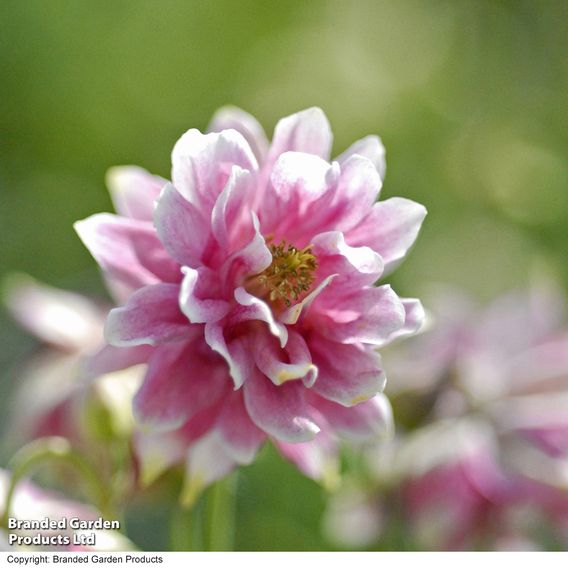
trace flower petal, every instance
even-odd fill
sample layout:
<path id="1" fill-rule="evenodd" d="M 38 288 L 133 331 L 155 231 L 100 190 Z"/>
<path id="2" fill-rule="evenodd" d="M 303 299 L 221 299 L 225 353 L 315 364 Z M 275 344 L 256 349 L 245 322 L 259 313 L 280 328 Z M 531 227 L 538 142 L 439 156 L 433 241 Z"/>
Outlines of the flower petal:
<path id="1" fill-rule="evenodd" d="M 279 121 L 275 129 L 271 147 L 268 155 L 267 162 L 270 168 L 279 156 L 285 152 L 292 151 L 313 154 L 329 161 L 329 159 L 333 138 L 328 120 L 322 110 L 316 107 L 312 107 L 284 118 Z"/>
<path id="2" fill-rule="evenodd" d="M 382 345 L 389 343 L 397 339 L 413 335 L 419 331 L 424 323 L 425 319 L 425 312 L 421 302 L 417 299 L 410 299 L 400 298 L 405 311 L 405 317 L 403 326 L 391 334 L 389 336 Z"/>
<path id="3" fill-rule="evenodd" d="M 347 295 L 341 295 L 330 287 L 326 295 L 321 295 L 314 304 L 310 317 L 313 324 L 317 326 L 319 333 L 332 340 L 343 343 L 364 343 L 378 346 L 384 344 L 403 328 L 406 316 L 404 306 L 399 298 L 389 285 L 385 285 L 378 287 L 367 287 Z"/>
<path id="4" fill-rule="evenodd" d="M 327 225 L 321 226 L 322 211 L 327 211 L 321 204 L 322 199 L 331 202 L 336 180 L 339 174 L 338 166 L 333 167 L 327 162 L 315 155 L 297 152 L 287 152 L 278 158 L 271 172 L 270 181 L 259 207 L 259 216 L 264 232 L 273 236 L 275 243 L 285 239 L 299 248 L 306 246 L 311 235 L 326 229 Z M 313 212 L 308 212 L 310 205 L 316 203 L 320 213 L 314 217 Z"/>
<path id="5" fill-rule="evenodd" d="M 279 440 L 287 442 L 303 442 L 313 439 L 320 429 L 311 418 L 309 408 L 305 402 L 303 394 L 304 386 L 295 381 L 276 386 L 257 371 L 244 383 L 244 400 L 249 416 L 260 429 Z"/>
<path id="6" fill-rule="evenodd" d="M 228 129 L 232 129 L 242 134 L 254 153 L 257 160 L 260 164 L 264 159 L 268 151 L 269 144 L 265 133 L 262 127 L 259 123 L 253 116 L 239 108 L 232 106 L 224 106 L 216 111 L 207 129 L 208 132 L 220 132 Z"/>
<path id="7" fill-rule="evenodd" d="M 417 237 L 419 231 L 426 214 L 425 207 L 413 201 L 402 198 L 394 197 L 387 200 L 376 203 L 370 213 L 355 227 L 346 234 L 346 241 L 353 246 L 368 246 L 380 254 L 385 262 L 385 272 L 391 272 L 405 256 Z"/>
<path id="8" fill-rule="evenodd" d="M 164 247 L 174 259 L 182 265 L 197 266 L 201 264 L 201 260 L 206 246 L 209 234 L 209 229 L 203 217 L 193 204 L 187 201 L 172 184 L 167 183 L 158 199 L 154 215 L 154 223 L 160 239 Z"/>
<path id="9" fill-rule="evenodd" d="M 154 176 L 142 168 L 135 166 L 122 166 L 110 168 L 107 173 L 106 180 L 116 212 L 124 216 L 145 221 L 151 221 L 153 217 L 154 203 L 167 181 L 159 176 Z"/>
<path id="10" fill-rule="evenodd" d="M 335 200 L 330 208 L 336 220 L 333 224 L 334 228 L 345 231 L 354 227 L 364 219 L 380 192 L 382 185 L 381 177 L 371 161 L 366 157 L 355 155 L 349 158 L 342 164 L 336 190 Z"/>
<path id="11" fill-rule="evenodd" d="M 307 310 L 315 299 L 321 294 L 337 275 L 333 274 L 324 279 L 317 287 L 299 302 L 281 313 L 278 319 L 280 322 L 286 324 L 295 324 L 304 312 L 304 308 Z"/>
<path id="12" fill-rule="evenodd" d="M 192 506 L 205 488 L 227 475 L 237 465 L 229 453 L 218 432 L 214 430 L 190 446 L 186 460 L 186 467 L 184 484 L 179 498 L 183 506 L 188 507 Z"/>
<path id="13" fill-rule="evenodd" d="M 144 383 L 134 399 L 134 416 L 143 425 L 160 431 L 176 429 L 202 409 L 211 406 L 227 392 L 228 378 L 225 368 L 217 359 L 203 354 L 203 347 L 200 339 L 189 344 L 181 342 L 160 346 L 151 357 Z"/>
<path id="14" fill-rule="evenodd" d="M 110 311 L 105 326 L 105 338 L 112 345 L 119 347 L 126 347 L 144 344 L 154 345 L 191 336 L 195 330 L 180 311 L 178 304 L 179 285 L 161 283 L 144 287 L 133 294 L 124 307 L 116 308 Z"/>
<path id="15" fill-rule="evenodd" d="M 209 321 L 213 322 L 221 319 L 230 311 L 230 303 L 219 298 L 219 283 L 215 273 L 206 267 L 201 267 L 197 270 L 189 267 L 182 267 L 182 271 L 185 275 L 181 286 L 179 297 L 179 305 L 180 309 L 192 323 L 204 323 Z"/>
<path id="16" fill-rule="evenodd" d="M 319 482 L 329 491 L 337 489 L 340 481 L 340 477 L 339 450 L 337 442 L 323 429 L 313 440 L 302 443 L 288 443 L 275 440 L 275 444 L 278 450 L 283 456 L 294 464 L 306 476 Z"/>
<path id="17" fill-rule="evenodd" d="M 280 385 L 290 380 L 303 379 L 304 385 L 311 388 L 317 377 L 317 368 L 313 365 L 308 347 L 300 334 L 291 330 L 285 349 L 280 348 L 274 339 L 265 333 L 258 333 L 253 343 L 253 348 L 257 367 L 276 385 Z"/>
<path id="18" fill-rule="evenodd" d="M 211 217 L 211 226 L 213 235 L 224 254 L 228 255 L 245 245 L 254 235 L 254 223 L 249 212 L 249 205 L 255 190 L 254 179 L 250 172 L 234 166 L 226 185 L 214 205 Z"/>
<path id="19" fill-rule="evenodd" d="M 195 129 L 191 129 L 180 138 L 173 149 L 172 158 L 172 181 L 183 197 L 193 204 L 205 218 L 209 218 L 215 202 L 225 186 L 230 175 L 233 166 L 238 166 L 245 170 L 256 171 L 258 166 L 255 156 L 243 136 L 235 130 L 225 130 L 219 133 L 203 134 Z"/>
<path id="20" fill-rule="evenodd" d="M 5 305 L 18 323 L 41 340 L 57 348 L 70 352 L 77 352 L 97 346 L 102 341 L 101 328 L 103 321 L 103 312 L 98 306 L 81 295 L 47 286 L 24 274 L 12 274 L 7 277 L 4 282 Z"/>
<path id="21" fill-rule="evenodd" d="M 345 241 L 344 235 L 339 230 L 318 234 L 312 240 L 312 251 L 318 262 L 318 276 L 336 274 L 333 284 L 333 288 L 340 288 L 343 293 L 355 290 L 372 284 L 378 280 L 383 270 L 383 261 L 379 254 L 368 247 L 351 247 Z"/>
<path id="22" fill-rule="evenodd" d="M 244 288 L 240 287 L 235 290 L 234 295 L 235 299 L 242 308 L 235 309 L 231 314 L 230 319 L 232 324 L 253 320 L 258 320 L 263 321 L 268 324 L 268 328 L 273 335 L 279 339 L 281 347 L 285 347 L 288 340 L 288 332 L 286 326 L 275 319 L 270 308 L 265 302 L 250 294 Z"/>
<path id="23" fill-rule="evenodd" d="M 243 399 L 242 391 L 240 390 L 230 394 L 220 414 L 219 419 L 217 424 L 217 428 L 225 444 L 226 450 L 237 463 L 245 465 L 252 462 L 258 450 L 266 437 L 264 433 L 252 422 L 246 410 Z"/>
<path id="24" fill-rule="evenodd" d="M 121 370 L 147 362 L 154 349 L 152 346 L 146 344 L 130 347 L 115 347 L 111 345 L 106 345 L 96 353 L 85 361 L 83 371 L 87 379 L 93 379 L 105 374 Z"/>
<path id="25" fill-rule="evenodd" d="M 122 286 L 126 293 L 161 280 L 172 282 L 180 279 L 179 267 L 167 256 L 151 224 L 147 222 L 124 218 L 109 214 L 97 214 L 76 223 L 74 227 L 85 245 L 103 270 L 111 285 L 116 284 Z"/>
<path id="26" fill-rule="evenodd" d="M 252 372 L 254 366 L 254 362 L 246 341 L 244 338 L 238 338 L 229 343 L 226 342 L 224 334 L 224 321 L 218 322 L 209 322 L 205 324 L 205 339 L 210 348 L 221 355 L 225 360 L 229 366 L 229 372 L 234 384 L 234 388 L 237 389 L 241 387 Z"/>
<path id="27" fill-rule="evenodd" d="M 376 351 L 364 348 L 358 345 L 347 345 L 333 342 L 318 336 L 313 336 L 309 342 L 310 349 L 314 363 L 318 368 L 318 379 L 314 384 L 312 388 L 316 393 L 325 398 L 345 406 L 352 406 L 371 398 L 384 389 L 386 378 L 381 367 L 381 360 L 379 355 Z"/>
<path id="28" fill-rule="evenodd" d="M 236 251 L 226 260 L 221 268 L 221 281 L 225 283 L 227 291 L 232 290 L 241 285 L 247 276 L 258 274 L 267 268 L 272 263 L 272 255 L 266 244 L 265 240 L 260 232 L 259 222 L 254 212 L 251 212 L 251 218 L 254 234 L 250 242 L 241 249 Z"/>
<path id="29" fill-rule="evenodd" d="M 386 170 L 385 149 L 380 138 L 374 135 L 370 135 L 354 143 L 335 160 L 341 165 L 354 155 L 359 155 L 368 158 L 373 164 L 379 173 L 381 180 L 384 180 Z"/>
<path id="30" fill-rule="evenodd" d="M 139 431 L 134 434 L 133 441 L 134 449 L 140 468 L 140 480 L 143 487 L 147 487 L 160 477 L 161 474 L 171 467 L 179 463 L 184 461 L 187 449 L 186 445 L 182 439 L 173 432 L 141 432 Z"/>
<path id="31" fill-rule="evenodd" d="M 390 436 L 394 430 L 392 411 L 389 401 L 384 394 L 380 393 L 372 398 L 349 408 L 331 401 L 318 397 L 312 403 L 323 415 L 335 432 L 350 441 L 359 442 L 371 441 L 380 437 Z"/>

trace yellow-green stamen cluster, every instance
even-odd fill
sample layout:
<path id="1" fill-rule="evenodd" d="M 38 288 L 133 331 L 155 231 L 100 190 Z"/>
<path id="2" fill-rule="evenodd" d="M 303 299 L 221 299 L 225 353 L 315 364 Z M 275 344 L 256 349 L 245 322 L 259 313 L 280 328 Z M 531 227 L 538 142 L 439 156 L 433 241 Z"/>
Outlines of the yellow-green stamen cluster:
<path id="1" fill-rule="evenodd" d="M 317 261 L 311 250 L 311 245 L 300 250 L 284 241 L 280 245 L 268 244 L 273 258 L 271 265 L 256 277 L 258 282 L 267 291 L 269 300 L 273 302 L 281 301 L 289 307 L 292 301 L 296 301 L 309 290 L 314 280 L 314 272 L 317 267 Z"/>

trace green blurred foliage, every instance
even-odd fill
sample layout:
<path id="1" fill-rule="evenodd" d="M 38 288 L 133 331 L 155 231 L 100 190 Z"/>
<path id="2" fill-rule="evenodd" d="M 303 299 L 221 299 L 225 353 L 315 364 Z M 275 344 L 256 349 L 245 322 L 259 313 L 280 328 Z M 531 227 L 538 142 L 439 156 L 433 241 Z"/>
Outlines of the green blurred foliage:
<path id="1" fill-rule="evenodd" d="M 387 148 L 388 170 L 383 196 L 400 195 L 425 203 L 430 213 L 413 254 L 391 279 L 402 295 L 419 295 L 423 286 L 435 280 L 458 284 L 484 300 L 523 283 L 542 270 L 556 274 L 567 284 L 568 152 L 568 3 L 562 1 L 314 0 L 112 0 L 4 0 L 0 5 L 0 71 L 2 95 L 0 99 L 0 215 L 1 237 L 0 277 L 11 271 L 24 271 L 50 284 L 101 295 L 105 294 L 95 264 L 74 234 L 71 223 L 92 213 L 112 209 L 103 182 L 109 166 L 132 163 L 168 177 L 170 152 L 176 139 L 189 127 L 205 128 L 214 110 L 225 103 L 237 104 L 258 117 L 270 134 L 277 119 L 307 106 L 319 105 L 327 112 L 335 133 L 335 152 L 340 152 L 354 140 L 372 132 L 380 134 Z M 271 453 L 243 472 L 237 545 L 242 549 L 320 549 L 329 545 L 320 540 L 318 523 L 323 501 L 321 490 Z M 0 320 L 1 411 L 6 410 L 11 379 L 18 374 L 16 362 L 31 349 L 32 342 L 3 314 Z"/>

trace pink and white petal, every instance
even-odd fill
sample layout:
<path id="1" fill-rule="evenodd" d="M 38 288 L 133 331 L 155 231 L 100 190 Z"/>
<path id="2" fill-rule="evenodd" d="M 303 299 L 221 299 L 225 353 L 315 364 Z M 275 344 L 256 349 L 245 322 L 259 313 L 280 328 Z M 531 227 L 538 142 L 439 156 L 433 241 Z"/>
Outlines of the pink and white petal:
<path id="1" fill-rule="evenodd" d="M 101 330 L 104 319 L 103 310 L 81 295 L 41 284 L 31 277 L 23 274 L 12 274 L 4 279 L 4 302 L 11 314 L 22 326 L 41 340 L 57 348 L 70 352 L 79 352 L 97 345 L 102 341 Z"/>
<path id="2" fill-rule="evenodd" d="M 204 355 L 201 351 L 201 341 L 197 340 L 191 343 L 179 342 L 161 346 L 156 349 L 149 362 L 148 369 L 143 385 L 134 398 L 134 416 L 144 426 L 163 431 L 172 430 L 178 428 L 202 409 L 210 406 L 227 392 L 228 377 L 223 364 Z"/>
<path id="3" fill-rule="evenodd" d="M 328 120 L 321 108 L 313 107 L 284 118 L 280 120 L 276 126 L 267 159 L 267 166 L 269 170 L 281 154 L 290 151 L 313 154 L 329 161 L 333 137 Z"/>
<path id="4" fill-rule="evenodd" d="M 507 375 L 515 378 L 510 386 L 511 394 L 519 395 L 532 393 L 559 392 L 565 392 L 568 388 L 568 332 L 559 333 L 528 349 L 523 349 L 519 354 L 508 361 L 507 366 Z"/>
<path id="5" fill-rule="evenodd" d="M 271 172 L 270 181 L 259 207 L 259 216 L 264 232 L 272 235 L 276 243 L 285 238 L 299 248 L 310 243 L 304 242 L 306 237 L 326 229 L 329 224 L 321 226 L 322 211 L 314 218 L 313 212 L 308 211 L 310 204 L 317 203 L 321 208 L 320 200 L 327 196 L 330 203 L 339 172 L 339 166 L 333 167 L 327 162 L 315 155 L 297 152 L 286 152 L 278 158 Z M 311 225 L 309 229 L 305 228 L 307 224 Z"/>
<path id="6" fill-rule="evenodd" d="M 368 158 L 373 164 L 377 170 L 382 180 L 384 180 L 386 170 L 385 149 L 380 138 L 374 135 L 371 135 L 357 141 L 339 156 L 335 159 L 341 165 L 354 155 L 359 155 Z"/>
<path id="7" fill-rule="evenodd" d="M 160 195 L 154 213 L 154 223 L 159 237 L 164 247 L 173 258 L 182 265 L 195 266 L 202 264 L 202 258 L 209 236 L 209 229 L 205 219 L 192 203 L 188 202 L 178 191 L 174 186 L 167 183 Z"/>
<path id="8" fill-rule="evenodd" d="M 217 429 L 225 445 L 227 453 L 239 464 L 244 465 L 251 464 L 258 450 L 264 441 L 266 436 L 251 420 L 246 410 L 243 399 L 242 390 L 231 393 L 228 397 L 219 416 L 217 424 Z"/>
<path id="9" fill-rule="evenodd" d="M 272 255 L 266 244 L 265 240 L 260 231 L 260 225 L 255 213 L 251 211 L 251 219 L 254 234 L 250 242 L 243 248 L 235 252 L 226 260 L 221 268 L 221 279 L 225 284 L 226 292 L 232 291 L 243 283 L 247 276 L 258 274 L 267 268 L 272 263 Z"/>
<path id="10" fill-rule="evenodd" d="M 189 267 L 182 267 L 182 271 L 185 276 L 182 282 L 179 295 L 179 308 L 192 323 L 199 323 L 214 322 L 223 318 L 230 311 L 230 304 L 219 297 L 220 293 L 218 279 L 215 273 L 206 267 L 200 267 L 197 270 Z"/>
<path id="11" fill-rule="evenodd" d="M 366 157 L 355 155 L 349 158 L 342 164 L 337 186 L 335 202 L 332 206 L 336 220 L 333 225 L 337 230 L 346 231 L 354 227 L 363 220 L 379 195 L 382 185 L 381 177 L 371 161 Z"/>
<path id="12" fill-rule="evenodd" d="M 255 188 L 255 178 L 251 172 L 234 166 L 229 179 L 214 205 L 211 217 L 212 233 L 225 257 L 242 247 L 254 236 L 254 223 L 249 212 L 249 207 Z"/>
<path id="13" fill-rule="evenodd" d="M 168 254 L 162 245 L 154 228 L 150 222 L 130 219 L 109 214 L 100 214 L 75 224 L 76 230 L 99 264 L 113 280 L 115 279 L 131 288 L 131 278 L 121 276 L 134 274 L 134 289 L 138 288 L 137 280 L 145 281 L 139 274 L 149 273 L 148 283 L 153 283 L 156 279 L 167 282 L 178 282 L 181 278 L 179 266 Z"/>
<path id="14" fill-rule="evenodd" d="M 213 430 L 190 446 L 187 454 L 184 484 L 180 496 L 181 504 L 186 507 L 192 507 L 205 488 L 229 474 L 237 464 L 230 454 L 217 431 Z"/>
<path id="15" fill-rule="evenodd" d="M 358 345 L 348 345 L 333 342 L 318 336 L 313 336 L 309 342 L 310 349 L 314 363 L 318 368 L 318 380 L 314 383 L 312 390 L 321 396 L 344 406 L 351 407 L 366 400 L 370 399 L 383 390 L 386 382 L 386 378 L 382 368 L 380 355 L 375 351 Z"/>
<path id="16" fill-rule="evenodd" d="M 311 387 L 317 378 L 317 369 L 312 362 L 308 347 L 302 337 L 298 333 L 291 331 L 285 349 L 280 348 L 275 338 L 265 333 L 257 333 L 252 345 L 257 366 L 276 386 L 280 385 L 290 380 L 301 379 L 306 387 Z"/>
<path id="17" fill-rule="evenodd" d="M 377 346 L 382 345 L 403 328 L 406 315 L 403 303 L 389 285 L 385 285 L 378 287 L 368 287 L 344 296 L 340 295 L 330 287 L 328 293 L 319 297 L 310 315 L 310 321 L 318 328 L 318 332 L 333 341 L 344 343 L 363 343 Z"/>
<path id="18" fill-rule="evenodd" d="M 160 279 L 144 262 L 144 250 L 148 251 L 148 245 L 152 245 L 152 226 L 144 222 L 128 219 L 109 214 L 97 214 L 74 224 L 74 228 L 105 274 L 111 281 L 116 281 L 125 288 L 132 291 L 150 284 L 157 283 Z M 155 240 L 160 244 L 154 233 Z"/>
<path id="19" fill-rule="evenodd" d="M 115 308 L 109 312 L 104 331 L 106 340 L 112 345 L 119 347 L 129 347 L 144 344 L 155 345 L 190 337 L 196 331 L 181 312 L 178 305 L 179 286 L 175 284 L 160 283 L 144 287 L 133 294 L 124 307 Z"/>
<path id="20" fill-rule="evenodd" d="M 218 420 L 225 403 L 225 399 L 231 394 L 230 382 L 227 375 L 227 380 L 228 386 L 223 396 L 215 400 L 212 405 L 207 405 L 202 408 L 196 413 L 179 429 L 175 432 L 184 442 L 187 447 L 204 436 L 214 428 Z"/>
<path id="21" fill-rule="evenodd" d="M 317 410 L 321 412 L 334 431 L 340 436 L 350 441 L 357 442 L 364 442 L 392 436 L 394 428 L 392 410 L 389 400 L 384 394 L 380 393 L 372 398 L 351 407 L 344 406 L 320 397 L 314 398 L 311 402 Z"/>
<path id="22" fill-rule="evenodd" d="M 225 130 L 219 133 L 203 134 L 195 129 L 191 129 L 180 138 L 174 147 L 172 155 L 172 179 L 173 183 L 184 197 L 194 205 L 204 218 L 209 218 L 215 202 L 225 186 L 234 166 L 238 166 L 245 170 L 254 171 L 258 169 L 257 161 L 250 147 L 243 136 L 235 130 Z"/>
<path id="23" fill-rule="evenodd" d="M 298 322 L 300 316 L 304 313 L 306 313 L 312 303 L 329 285 L 337 275 L 333 274 L 328 276 L 309 294 L 299 302 L 281 313 L 278 319 L 280 323 L 292 325 Z"/>
<path id="24" fill-rule="evenodd" d="M 329 435 L 326 430 L 322 430 L 313 440 L 302 443 L 288 443 L 274 440 L 275 445 L 280 453 L 288 460 L 292 462 L 304 475 L 322 484 L 327 490 L 331 491 L 337 489 L 340 479 L 339 447 L 336 440 Z"/>
<path id="25" fill-rule="evenodd" d="M 380 255 L 368 247 L 351 247 L 345 241 L 344 235 L 337 230 L 316 235 L 312 240 L 312 251 L 318 262 L 318 277 L 327 276 L 333 274 L 337 275 L 333 283 L 333 288 L 341 288 L 342 292 L 346 292 L 370 285 L 377 281 L 383 272 L 383 261 Z"/>
<path id="26" fill-rule="evenodd" d="M 151 174 L 142 168 L 135 166 L 120 166 L 111 168 L 107 171 L 106 180 L 115 209 L 121 215 L 139 220 L 152 221 L 155 202 L 167 181 L 163 178 Z"/>
<path id="27" fill-rule="evenodd" d="M 227 374 L 227 384 L 224 395 L 215 399 L 213 404 L 204 406 L 191 417 L 182 427 L 175 431 L 176 436 L 179 436 L 183 441 L 186 448 L 204 436 L 214 428 L 225 404 L 225 399 L 232 393 L 231 382 Z"/>
<path id="28" fill-rule="evenodd" d="M 425 321 L 425 311 L 420 300 L 409 298 L 400 298 L 405 311 L 405 317 L 403 326 L 399 329 L 391 334 L 386 339 L 381 345 L 385 345 L 397 339 L 411 336 L 419 332 Z"/>
<path id="29" fill-rule="evenodd" d="M 242 134 L 254 153 L 258 163 L 262 163 L 267 155 L 269 144 L 264 130 L 258 121 L 251 115 L 238 107 L 230 106 L 224 106 L 216 111 L 207 129 L 208 132 L 220 132 L 228 129 L 232 129 Z"/>
<path id="30" fill-rule="evenodd" d="M 427 212 L 424 206 L 408 199 L 394 197 L 387 200 L 376 203 L 366 217 L 355 227 L 346 234 L 346 240 L 352 246 L 368 246 L 380 254 L 385 262 L 385 273 L 390 272 L 401 262 L 416 239 Z"/>
<path id="31" fill-rule="evenodd" d="M 287 327 L 275 319 L 269 306 L 265 302 L 250 294 L 244 288 L 240 287 L 234 290 L 234 298 L 240 306 L 232 311 L 229 320 L 231 324 L 235 324 L 253 320 L 259 320 L 267 323 L 270 331 L 280 342 L 281 347 L 285 347 L 288 340 L 288 332 Z"/>
<path id="32" fill-rule="evenodd" d="M 235 339 L 229 343 L 225 341 L 224 330 L 226 322 L 220 321 L 218 322 L 209 322 L 205 324 L 205 329 L 204 334 L 205 340 L 211 349 L 221 355 L 229 366 L 229 374 L 233 380 L 235 389 L 239 389 L 254 370 L 254 360 L 249 348 L 247 342 L 244 338 L 239 338 Z"/>
<path id="33" fill-rule="evenodd" d="M 146 363 L 153 352 L 154 347 L 144 344 L 131 347 L 115 347 L 111 345 L 105 345 L 96 353 L 85 360 L 83 366 L 83 371 L 86 379 L 93 379 L 102 375 L 125 369 L 140 364 Z"/>
<path id="34" fill-rule="evenodd" d="M 271 436 L 281 441 L 294 443 L 299 442 L 305 442 L 313 439 L 320 429 L 311 416 L 311 410 L 304 400 L 304 385 L 297 382 L 288 382 L 278 387 L 257 371 L 248 378 L 244 385 L 244 399 L 247 411 L 250 417 L 259 428 Z"/>
<path id="35" fill-rule="evenodd" d="M 180 437 L 174 432 L 163 432 L 139 431 L 134 434 L 133 440 L 134 452 L 137 458 L 140 470 L 140 480 L 143 487 L 147 487 L 160 477 L 163 473 L 172 467 L 184 461 L 187 449 L 186 445 Z"/>

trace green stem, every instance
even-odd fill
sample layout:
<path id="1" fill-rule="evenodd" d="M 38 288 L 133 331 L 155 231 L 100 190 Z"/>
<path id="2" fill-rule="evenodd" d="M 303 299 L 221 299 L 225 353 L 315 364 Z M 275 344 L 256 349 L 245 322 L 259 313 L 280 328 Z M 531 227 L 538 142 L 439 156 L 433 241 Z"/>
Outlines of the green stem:
<path id="1" fill-rule="evenodd" d="M 230 551 L 234 549 L 235 520 L 236 504 L 237 471 L 227 478 L 216 483 L 209 491 L 207 502 L 207 530 L 205 544 L 208 551 Z"/>
<path id="2" fill-rule="evenodd" d="M 80 473 L 87 486 L 90 496 L 103 515 L 108 518 L 112 517 L 106 487 L 99 478 L 96 472 L 82 456 L 74 451 L 66 439 L 59 437 L 49 437 L 35 440 L 23 447 L 15 454 L 10 463 L 11 477 L 8 491 L 6 495 L 2 525 L 7 527 L 14 496 L 17 485 L 25 476 L 30 474 L 39 465 L 48 460 L 57 460 L 70 465 Z"/>
<path id="3" fill-rule="evenodd" d="M 175 508 L 170 521 L 170 545 L 172 551 L 199 551 L 204 550 L 203 541 L 204 539 L 202 522 L 203 514 L 203 503 L 201 499 L 190 509 L 179 505 Z"/>

